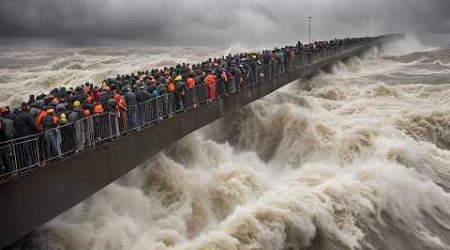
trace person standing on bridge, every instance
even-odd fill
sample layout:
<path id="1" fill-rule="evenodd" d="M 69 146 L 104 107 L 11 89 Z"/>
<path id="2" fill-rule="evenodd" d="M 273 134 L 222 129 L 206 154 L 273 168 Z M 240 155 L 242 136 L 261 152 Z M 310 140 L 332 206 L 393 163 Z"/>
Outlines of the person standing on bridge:
<path id="1" fill-rule="evenodd" d="M 235 64 L 232 64 L 231 69 L 231 73 L 234 79 L 234 84 L 237 91 L 238 92 L 239 92 L 241 87 L 242 87 L 242 72 L 239 67 Z"/>
<path id="2" fill-rule="evenodd" d="M 115 93 L 113 98 L 116 102 L 117 104 L 117 108 L 119 116 L 119 127 L 121 132 L 127 131 L 128 127 L 127 106 L 126 101 L 125 103 L 124 97 L 119 94 L 119 90 L 115 90 Z"/>
<path id="3" fill-rule="evenodd" d="M 175 93 L 176 106 L 176 110 L 179 111 L 183 111 L 184 109 L 184 105 L 185 87 L 185 82 L 178 78 L 175 81 L 175 90 L 174 95 Z"/>
<path id="4" fill-rule="evenodd" d="M 0 173 L 10 173 L 13 169 L 12 161 L 11 160 L 12 154 L 10 146 L 10 145 L 3 143 L 11 140 L 14 139 L 16 133 L 15 131 L 14 124 L 13 120 L 9 119 L 6 117 L 4 117 L 4 108 L 0 109 L 2 115 L 0 118 Z"/>
<path id="5" fill-rule="evenodd" d="M 61 143 L 60 135 L 58 129 L 57 130 L 59 120 L 57 116 L 55 114 L 53 109 L 48 109 L 47 112 L 47 116 L 43 119 L 42 126 L 44 130 L 44 135 L 46 143 L 46 153 L 48 158 L 53 158 L 55 154 L 56 153 L 58 157 L 62 157 L 61 147 Z"/>
<path id="6" fill-rule="evenodd" d="M 81 109 L 79 101 L 75 101 L 72 106 L 73 106 L 71 111 L 69 113 L 68 118 L 68 122 L 70 123 L 74 123 L 75 134 L 76 144 L 76 151 L 84 150 L 84 146 L 86 142 L 86 138 L 87 122 L 85 119 L 81 120 L 81 118 L 84 118 L 83 110 Z"/>
<path id="7" fill-rule="evenodd" d="M 187 89 L 191 89 L 194 88 L 196 83 L 195 82 L 194 75 L 191 71 L 191 74 L 190 72 L 186 81 L 186 87 Z"/>
<path id="8" fill-rule="evenodd" d="M 132 91 L 130 87 L 127 87 L 125 90 L 124 94 L 125 102 L 127 106 L 128 121 L 129 125 L 128 123 L 130 129 L 133 129 L 137 127 L 137 101 L 136 94 Z"/>
<path id="9" fill-rule="evenodd" d="M 10 166 L 5 160 L 8 156 L 8 154 L 4 154 L 4 150 L 8 148 L 9 146 L 5 144 L 4 143 L 8 141 L 6 137 L 5 130 L 5 123 L 0 118 L 0 172 L 1 174 L 5 173 L 9 173 L 11 171 Z"/>
<path id="10" fill-rule="evenodd" d="M 196 108 L 196 104 L 195 101 L 197 97 L 196 96 L 195 82 L 194 75 L 194 74 L 191 70 L 188 74 L 187 72 L 185 88 L 185 93 L 184 97 L 187 108 L 191 108 L 190 107 Z"/>
<path id="11" fill-rule="evenodd" d="M 6 135 L 6 124 L 3 119 L 0 119 L 0 174 L 10 173 L 12 169 L 10 164 L 9 155 L 9 145 L 5 142 L 9 141 Z"/>
<path id="12" fill-rule="evenodd" d="M 286 57 L 284 48 L 281 48 L 278 52 L 277 56 L 279 61 L 279 71 L 280 69 L 279 73 L 282 74 L 286 73 L 286 61 L 285 59 Z"/>
<path id="13" fill-rule="evenodd" d="M 30 141 L 30 136 L 37 134 L 39 132 L 34 122 L 32 117 L 29 112 L 29 105 L 24 101 L 21 105 L 21 112 L 16 116 L 14 120 L 15 127 L 17 134 L 17 138 L 23 138 L 19 140 L 17 145 L 21 154 L 20 159 L 18 159 L 18 168 L 22 168 L 26 167 L 31 166 L 36 163 L 33 157 L 33 152 L 36 147 L 33 147 L 33 141 Z"/>
<path id="14" fill-rule="evenodd" d="M 216 76 L 213 71 L 209 71 L 208 74 L 205 79 L 205 83 L 207 84 L 208 88 L 208 102 L 211 102 L 215 100 L 216 98 Z"/>

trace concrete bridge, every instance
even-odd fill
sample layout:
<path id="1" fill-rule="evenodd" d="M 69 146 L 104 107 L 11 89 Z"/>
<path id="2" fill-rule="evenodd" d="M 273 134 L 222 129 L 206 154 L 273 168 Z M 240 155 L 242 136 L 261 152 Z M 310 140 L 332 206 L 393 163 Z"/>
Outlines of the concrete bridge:
<path id="1" fill-rule="evenodd" d="M 370 39 L 323 54 L 310 63 L 303 64 L 285 74 L 265 79 L 252 88 L 245 88 L 238 93 L 211 103 L 200 105 L 191 111 L 178 113 L 172 117 L 123 136 L 72 155 L 62 160 L 54 162 L 43 168 L 35 170 L 8 181 L 0 185 L 0 247 L 6 246 L 69 209 L 127 173 L 159 152 L 192 132 L 240 109 L 244 106 L 298 79 L 310 76 L 319 70 L 326 68 L 339 60 L 343 60 L 361 53 L 373 47 L 401 37 L 401 35 L 388 35 Z"/>

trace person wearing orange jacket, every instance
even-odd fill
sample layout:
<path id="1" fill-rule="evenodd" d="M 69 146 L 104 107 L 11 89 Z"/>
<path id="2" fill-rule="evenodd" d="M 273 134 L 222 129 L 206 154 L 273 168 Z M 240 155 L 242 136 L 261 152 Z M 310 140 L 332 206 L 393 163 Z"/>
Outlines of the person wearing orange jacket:
<path id="1" fill-rule="evenodd" d="M 208 87 L 208 101 L 210 102 L 215 100 L 216 99 L 216 95 L 215 91 L 216 87 L 216 75 L 211 72 L 209 72 L 207 76 L 204 80 Z"/>
<path id="2" fill-rule="evenodd" d="M 94 104 L 94 114 L 99 114 L 104 113 L 104 110 L 102 105 L 98 102 Z"/>
<path id="3" fill-rule="evenodd" d="M 94 105 L 93 112 L 94 118 L 93 116 L 94 127 L 94 131 L 97 136 L 98 134 L 98 138 L 105 138 L 104 135 L 104 126 L 102 118 L 105 116 L 100 116 L 100 114 L 104 113 L 104 110 L 102 105 L 98 102 L 97 101 Z"/>
<path id="4" fill-rule="evenodd" d="M 47 115 L 47 112 L 45 110 L 41 110 L 38 114 L 35 119 L 35 122 L 36 126 L 41 134 L 44 131 L 43 128 L 42 124 L 43 120 Z"/>
<path id="5" fill-rule="evenodd" d="M 127 106 L 127 105 L 123 96 L 119 94 L 119 90 L 115 90 L 115 93 L 113 98 L 117 103 L 118 112 L 119 116 L 119 126 L 121 131 L 125 131 L 128 129 Z"/>
<path id="6" fill-rule="evenodd" d="M 119 110 L 127 111 L 127 106 L 123 96 L 119 94 L 119 91 L 117 90 L 115 90 L 115 93 L 113 98 L 116 100 L 117 104 Z"/>
<path id="7" fill-rule="evenodd" d="M 169 80 L 166 86 L 168 92 L 170 93 L 174 93 L 175 91 L 175 83 L 174 83 L 172 78 L 169 78 Z"/>
<path id="8" fill-rule="evenodd" d="M 191 73 L 186 81 L 186 87 L 187 89 L 191 89 L 195 87 L 195 82 L 194 75 Z"/>
<path id="9" fill-rule="evenodd" d="M 192 107 L 196 108 L 197 104 L 195 102 L 194 98 L 195 98 L 194 94 L 195 89 L 194 89 L 196 81 L 195 81 L 193 72 L 192 72 L 190 73 L 189 73 L 185 83 L 185 99 L 187 107 Z"/>

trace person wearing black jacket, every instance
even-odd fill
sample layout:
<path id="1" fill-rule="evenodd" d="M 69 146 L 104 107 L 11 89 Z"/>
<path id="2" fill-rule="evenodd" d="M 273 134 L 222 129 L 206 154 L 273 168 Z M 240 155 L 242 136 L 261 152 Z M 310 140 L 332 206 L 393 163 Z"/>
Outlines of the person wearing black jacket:
<path id="1" fill-rule="evenodd" d="M 5 131 L 5 124 L 2 119 L 1 121 L 0 119 L 0 173 L 6 173 L 10 172 L 10 168 L 8 162 L 5 162 L 6 158 L 7 160 L 8 155 L 4 155 L 4 152 L 7 148 L 8 150 L 8 145 L 4 144 L 7 140 L 6 134 Z"/>
<path id="2" fill-rule="evenodd" d="M 31 138 L 29 136 L 37 134 L 38 130 L 32 117 L 29 113 L 29 107 L 27 103 L 23 102 L 21 105 L 21 112 L 16 116 L 14 121 L 15 123 L 15 128 L 18 138 L 23 138 L 17 144 L 21 152 L 21 157 L 18 162 L 19 167 L 32 166 L 34 162 L 33 159 L 33 142 L 35 141 L 30 141 Z"/>
<path id="3" fill-rule="evenodd" d="M 15 118 L 15 127 L 18 139 L 19 138 L 29 136 L 38 133 L 38 130 L 32 117 L 29 113 L 29 108 L 28 104 L 24 102 L 21 106 L 21 111 Z"/>
<path id="4" fill-rule="evenodd" d="M 10 146 L 6 142 L 11 140 L 14 139 L 16 132 L 15 134 L 14 121 L 5 117 L 1 116 L 0 119 L 0 171 L 3 173 L 10 173 L 13 169 L 13 167 L 11 159 L 12 154 Z M 3 116 L 3 111 L 2 114 Z"/>

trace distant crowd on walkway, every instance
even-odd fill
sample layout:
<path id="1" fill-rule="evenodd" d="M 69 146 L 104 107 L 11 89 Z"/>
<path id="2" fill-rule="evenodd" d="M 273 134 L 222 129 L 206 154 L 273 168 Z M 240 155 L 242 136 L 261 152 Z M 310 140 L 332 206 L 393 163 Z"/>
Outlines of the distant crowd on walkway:
<path id="1" fill-rule="evenodd" d="M 198 86 L 205 86 L 207 97 L 207 102 L 214 102 L 217 98 L 221 98 L 240 91 L 255 80 L 255 74 L 257 66 L 272 63 L 277 63 L 277 73 L 282 74 L 287 72 L 287 61 L 308 53 L 312 54 L 348 44 L 355 43 L 368 38 L 347 38 L 303 44 L 299 41 L 296 45 L 253 53 L 243 53 L 232 55 L 227 55 L 220 58 L 212 58 L 197 64 L 182 63 L 172 67 L 165 67 L 161 69 L 154 69 L 108 78 L 97 85 L 92 82 L 86 82 L 77 86 L 55 88 L 48 93 L 30 95 L 28 100 L 22 103 L 20 107 L 11 108 L 6 106 L 0 108 L 0 173 L 6 174 L 33 165 L 32 158 L 43 160 L 53 158 L 57 159 L 62 157 L 61 143 L 64 139 L 58 128 L 75 123 L 81 119 L 101 114 L 110 113 L 119 118 L 127 130 L 137 129 L 139 117 L 135 107 L 152 99 L 171 94 L 175 97 L 176 110 L 184 110 L 186 92 Z M 29 139 L 39 137 L 43 144 L 35 147 L 43 147 L 42 155 L 37 155 Z M 21 144 L 20 150 L 10 147 L 14 144 Z M 16 163 L 18 158 L 23 159 L 21 164 Z M 220 79 L 221 85 L 216 84 Z"/>

